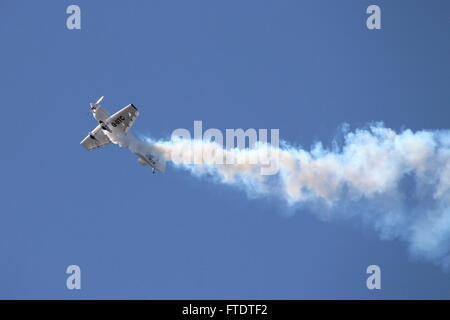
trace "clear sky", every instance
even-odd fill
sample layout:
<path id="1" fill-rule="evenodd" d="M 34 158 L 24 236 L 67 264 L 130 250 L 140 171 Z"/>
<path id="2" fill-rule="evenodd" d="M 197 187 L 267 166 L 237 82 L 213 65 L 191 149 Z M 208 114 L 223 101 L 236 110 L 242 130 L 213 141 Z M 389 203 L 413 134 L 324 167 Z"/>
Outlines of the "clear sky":
<path id="1" fill-rule="evenodd" d="M 166 173 L 152 175 L 148 168 L 138 165 L 130 151 L 113 146 L 88 153 L 78 143 L 97 124 L 88 112 L 88 103 L 105 94 L 104 106 L 112 112 L 132 102 L 141 112 L 132 132 L 164 139 L 176 128 L 192 129 L 194 120 L 202 120 L 204 128 L 278 128 L 282 139 L 307 148 L 319 140 L 329 144 L 343 122 L 355 129 L 372 121 L 382 121 L 392 129 L 449 129 L 449 60 L 450 2 L 442 0 L 422 1 L 341 0 L 317 1 L 201 0 L 153 1 L 22 1 L 0 0 L 0 100 L 3 132 L 0 173 L 0 298 L 119 299 L 223 299 L 420 298 L 450 298 L 450 274 L 434 264 L 410 257 L 405 242 L 380 240 L 377 233 L 352 221 L 323 222 L 308 210 L 291 210 L 277 198 L 250 198 L 241 190 L 192 176 L 188 172 L 169 166 Z M 382 269 L 382 291 L 366 289 L 366 266 L 377 263 Z M 366 28 L 366 8 L 375 3 L 382 9 L 382 30 L 371 31 Z M 67 290 L 65 269 L 73 263 L 82 269 L 82 290 Z M 66 8 L 73 3 L 81 6 L 81 30 L 66 29 Z"/>

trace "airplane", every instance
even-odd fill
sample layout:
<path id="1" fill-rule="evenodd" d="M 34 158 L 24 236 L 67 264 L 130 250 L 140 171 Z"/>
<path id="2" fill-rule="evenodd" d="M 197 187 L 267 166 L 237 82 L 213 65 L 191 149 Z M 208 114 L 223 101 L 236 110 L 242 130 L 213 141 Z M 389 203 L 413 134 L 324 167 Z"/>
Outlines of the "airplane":
<path id="1" fill-rule="evenodd" d="M 162 173 L 165 171 L 165 162 L 158 156 L 156 152 L 148 152 L 147 148 L 139 147 L 138 141 L 132 134 L 128 132 L 139 114 L 138 110 L 132 103 L 126 106 L 112 115 L 103 107 L 100 104 L 104 98 L 102 95 L 95 103 L 90 103 L 90 110 L 95 120 L 99 123 L 97 127 L 88 134 L 80 143 L 84 147 L 90 152 L 95 149 L 111 143 L 129 147 L 132 143 L 133 147 L 129 149 L 138 157 L 138 162 L 143 165 L 152 167 L 153 174 L 156 170 Z"/>

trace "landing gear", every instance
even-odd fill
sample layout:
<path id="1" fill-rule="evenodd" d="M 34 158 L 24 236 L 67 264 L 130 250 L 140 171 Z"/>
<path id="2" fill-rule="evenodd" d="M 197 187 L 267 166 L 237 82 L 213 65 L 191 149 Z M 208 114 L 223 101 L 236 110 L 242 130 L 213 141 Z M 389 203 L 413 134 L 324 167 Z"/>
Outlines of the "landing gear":
<path id="1" fill-rule="evenodd" d="M 112 131 L 101 119 L 99 122 L 101 126 L 102 129 L 111 133 L 112 133 Z"/>

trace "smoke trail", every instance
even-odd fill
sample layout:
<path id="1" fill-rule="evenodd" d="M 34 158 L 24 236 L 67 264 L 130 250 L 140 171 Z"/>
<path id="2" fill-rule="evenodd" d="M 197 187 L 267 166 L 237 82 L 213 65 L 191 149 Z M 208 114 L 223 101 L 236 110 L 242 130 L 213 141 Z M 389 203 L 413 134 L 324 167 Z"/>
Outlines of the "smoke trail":
<path id="1" fill-rule="evenodd" d="M 215 142 L 172 138 L 169 142 L 147 140 L 147 145 L 161 153 L 166 160 L 171 160 L 175 166 L 183 168 L 198 176 L 208 176 L 222 183 L 238 186 L 253 195 L 281 197 L 290 207 L 306 206 L 315 210 L 318 215 L 329 219 L 342 218 L 358 218 L 378 231 L 383 239 L 400 239 L 407 242 L 411 253 L 440 265 L 447 270 L 450 264 L 450 131 L 417 131 L 405 130 L 398 133 L 380 124 L 374 124 L 367 128 L 345 133 L 342 145 L 334 143 L 332 148 L 325 148 L 318 142 L 308 151 L 283 142 L 280 147 L 269 147 L 264 144 L 257 144 L 255 148 L 241 150 L 235 149 L 227 150 Z M 268 163 L 275 164 L 278 170 L 275 175 L 262 175 L 260 170 Z M 264 153 L 268 158 L 265 164 L 255 160 Z M 232 165 L 223 159 L 234 159 Z M 211 162 L 210 158 L 225 161 Z"/>

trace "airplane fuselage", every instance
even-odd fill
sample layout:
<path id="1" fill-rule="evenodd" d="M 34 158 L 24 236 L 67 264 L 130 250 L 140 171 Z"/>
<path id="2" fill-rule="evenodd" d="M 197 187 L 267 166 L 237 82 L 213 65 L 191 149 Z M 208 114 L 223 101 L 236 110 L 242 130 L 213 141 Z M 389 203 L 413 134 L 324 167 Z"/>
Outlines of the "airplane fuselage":
<path id="1" fill-rule="evenodd" d="M 100 123 L 104 122 L 108 119 L 110 115 L 108 111 L 104 108 L 98 105 L 97 107 L 96 105 L 94 110 L 93 108 L 93 116 L 96 121 Z"/>
<path id="2" fill-rule="evenodd" d="M 121 115 L 114 119 L 110 119 L 110 113 L 104 108 L 97 104 L 92 111 L 94 119 L 100 124 L 102 129 L 105 133 L 111 140 L 113 143 L 120 144 L 121 137 L 122 137 L 128 134 L 123 132 L 123 130 L 118 129 L 117 126 L 126 119 Z"/>

